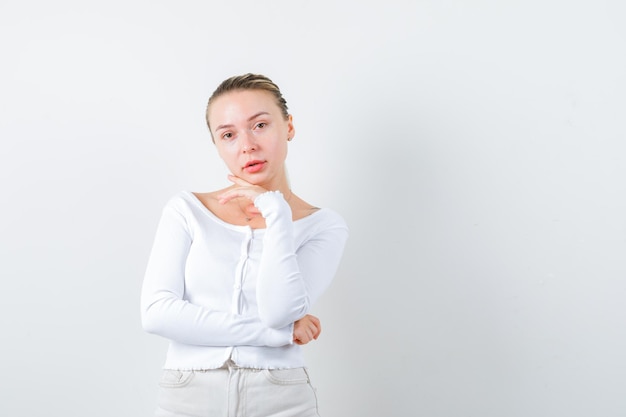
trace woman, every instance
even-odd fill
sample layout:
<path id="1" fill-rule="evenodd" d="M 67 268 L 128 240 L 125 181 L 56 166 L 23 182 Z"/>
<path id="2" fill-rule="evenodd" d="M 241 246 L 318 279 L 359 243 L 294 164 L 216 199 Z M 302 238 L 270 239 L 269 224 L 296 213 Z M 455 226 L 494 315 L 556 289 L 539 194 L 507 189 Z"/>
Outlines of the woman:
<path id="1" fill-rule="evenodd" d="M 213 142 L 231 174 L 227 177 L 233 184 L 221 190 L 205 193 L 180 192 L 165 205 L 145 274 L 141 300 L 142 322 L 145 330 L 168 338 L 170 342 L 160 387 L 157 416 L 318 416 L 317 401 L 306 370 L 300 346 L 318 338 L 321 329 L 319 320 L 308 313 L 313 304 L 329 285 L 336 272 L 349 231 L 342 218 L 332 210 L 318 208 L 306 202 L 290 189 L 285 167 L 288 145 L 295 133 L 292 117 L 278 87 L 264 75 L 247 74 L 226 79 L 209 98 L 206 115 Z"/>

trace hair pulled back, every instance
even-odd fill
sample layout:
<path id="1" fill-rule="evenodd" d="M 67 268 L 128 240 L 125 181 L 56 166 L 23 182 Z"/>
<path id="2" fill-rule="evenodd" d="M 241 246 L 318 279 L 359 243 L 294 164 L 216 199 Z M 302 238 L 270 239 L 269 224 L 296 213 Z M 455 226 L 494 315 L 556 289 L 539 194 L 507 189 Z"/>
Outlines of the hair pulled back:
<path id="1" fill-rule="evenodd" d="M 248 73 L 243 75 L 233 76 L 225 80 L 220 84 L 209 98 L 206 110 L 206 121 L 210 131 L 210 124 L 208 116 L 211 104 L 219 97 L 229 92 L 247 90 L 257 90 L 269 92 L 274 98 L 284 118 L 287 119 L 289 115 L 287 104 L 278 86 L 270 79 L 266 76 L 259 74 Z"/>

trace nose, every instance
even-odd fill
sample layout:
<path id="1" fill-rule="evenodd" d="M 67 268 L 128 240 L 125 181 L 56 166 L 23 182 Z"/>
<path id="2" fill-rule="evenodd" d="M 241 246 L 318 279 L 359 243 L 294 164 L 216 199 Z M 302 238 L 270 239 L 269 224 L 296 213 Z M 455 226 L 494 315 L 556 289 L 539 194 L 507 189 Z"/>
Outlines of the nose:
<path id="1" fill-rule="evenodd" d="M 244 134 L 242 138 L 242 149 L 243 153 L 247 153 L 255 151 L 257 149 L 257 145 L 252 134 L 248 132 L 248 133 Z"/>

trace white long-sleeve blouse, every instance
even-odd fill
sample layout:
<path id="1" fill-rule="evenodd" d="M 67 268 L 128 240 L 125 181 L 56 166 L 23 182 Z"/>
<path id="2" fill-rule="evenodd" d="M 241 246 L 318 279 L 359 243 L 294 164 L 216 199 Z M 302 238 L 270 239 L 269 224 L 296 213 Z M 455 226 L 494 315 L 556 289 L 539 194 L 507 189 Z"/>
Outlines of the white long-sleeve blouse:
<path id="1" fill-rule="evenodd" d="M 266 221 L 266 229 L 253 229 L 247 226 L 232 225 L 221 220 L 203 205 L 194 194 L 184 191 L 173 197 L 164 207 L 145 274 L 141 296 L 141 312 L 143 328 L 148 332 L 160 335 L 170 340 L 164 369 L 195 370 L 220 368 L 228 358 L 243 367 L 267 369 L 288 368 L 305 366 L 300 346 L 293 343 L 293 323 L 308 313 L 311 306 L 330 284 L 337 270 L 348 234 L 347 226 L 341 216 L 329 209 L 324 208 L 293 222 L 290 208 L 280 192 L 272 191 L 261 194 L 253 201 Z"/>

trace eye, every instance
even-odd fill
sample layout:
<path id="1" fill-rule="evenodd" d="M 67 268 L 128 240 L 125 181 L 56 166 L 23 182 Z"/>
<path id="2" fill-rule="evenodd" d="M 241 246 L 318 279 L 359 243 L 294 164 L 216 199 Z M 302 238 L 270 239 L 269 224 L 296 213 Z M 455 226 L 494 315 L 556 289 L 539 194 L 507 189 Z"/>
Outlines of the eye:
<path id="1" fill-rule="evenodd" d="M 262 128 L 266 127 L 267 123 L 263 122 L 260 122 L 255 125 L 255 128 L 260 129 L 264 129 Z"/>
<path id="2" fill-rule="evenodd" d="M 231 132 L 227 132 L 223 134 L 222 134 L 221 138 L 224 140 L 229 140 L 233 138 L 233 134 Z"/>

